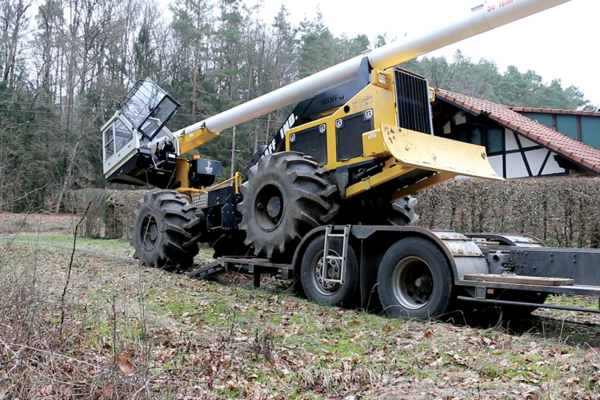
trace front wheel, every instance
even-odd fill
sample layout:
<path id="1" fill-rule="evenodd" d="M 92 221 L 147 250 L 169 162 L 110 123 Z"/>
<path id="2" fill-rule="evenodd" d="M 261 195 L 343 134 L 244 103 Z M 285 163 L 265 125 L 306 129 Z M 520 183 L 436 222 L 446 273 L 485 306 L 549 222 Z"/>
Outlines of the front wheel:
<path id="1" fill-rule="evenodd" d="M 134 213 L 134 223 L 131 228 L 132 242 L 135 249 L 134 258 L 139 259 L 144 265 L 161 268 L 175 266 L 184 269 L 193 265 L 194 257 L 199 251 L 198 244 L 201 234 L 200 225 L 201 221 L 195 213 L 196 207 L 191 204 L 189 197 L 172 190 L 154 190 L 146 194 L 140 201 Z"/>
<path id="2" fill-rule="evenodd" d="M 388 249 L 381 262 L 378 274 L 378 291 L 383 308 L 388 315 L 407 318 L 416 318 L 424 320 L 440 316 L 445 312 L 450 302 L 453 286 L 451 268 L 446 258 L 436 245 L 425 239 L 419 238 L 406 238 L 397 242 Z"/>

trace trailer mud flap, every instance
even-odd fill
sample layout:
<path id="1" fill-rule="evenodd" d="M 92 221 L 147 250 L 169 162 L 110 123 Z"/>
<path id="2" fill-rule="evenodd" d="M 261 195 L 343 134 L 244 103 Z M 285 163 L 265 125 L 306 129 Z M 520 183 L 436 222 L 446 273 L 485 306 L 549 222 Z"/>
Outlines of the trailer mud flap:
<path id="1" fill-rule="evenodd" d="M 504 180 L 493 170 L 486 153 L 485 147 L 434 136 L 382 123 L 381 128 L 384 141 L 391 154 L 404 166 L 445 173 L 446 180 L 459 175 L 494 180 Z"/>

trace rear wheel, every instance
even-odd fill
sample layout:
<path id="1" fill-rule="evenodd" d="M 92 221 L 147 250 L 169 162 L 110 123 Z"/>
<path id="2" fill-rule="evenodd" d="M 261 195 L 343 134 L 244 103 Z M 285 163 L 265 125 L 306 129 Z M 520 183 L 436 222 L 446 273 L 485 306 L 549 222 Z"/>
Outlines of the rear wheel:
<path id="1" fill-rule="evenodd" d="M 380 299 L 386 313 L 393 316 L 408 318 L 428 319 L 437 317 L 445 312 L 451 300 L 453 284 L 450 266 L 442 252 L 430 241 L 420 238 L 406 238 L 397 242 L 388 249 L 381 262 L 378 274 L 378 288 Z"/>
<path id="2" fill-rule="evenodd" d="M 392 225 L 393 226 L 411 226 L 417 223 L 419 219 L 419 215 L 415 213 L 415 207 L 417 203 L 417 199 L 412 197 L 407 197 L 390 203 L 389 195 L 381 196 L 365 193 L 363 198 L 350 199 L 343 202 L 341 206 L 341 210 L 339 214 L 336 218 L 336 224 Z"/>
<path id="3" fill-rule="evenodd" d="M 389 224 L 395 226 L 411 226 L 417 223 L 419 219 L 419 215 L 415 213 L 415 207 L 417 203 L 417 199 L 413 197 L 407 197 L 386 205 L 383 215 Z"/>
<path id="4" fill-rule="evenodd" d="M 237 206 L 242 216 L 241 229 L 246 235 L 245 244 L 254 248 L 255 255 L 262 255 L 271 258 L 283 255 L 294 249 L 296 245 L 307 232 L 330 221 L 337 214 L 339 207 L 333 199 L 338 189 L 327 180 L 329 172 L 323 168 L 312 158 L 296 152 L 280 152 L 263 157 L 248 172 L 248 181 L 241 186 L 243 201 Z"/>
<path id="5" fill-rule="evenodd" d="M 176 266 L 180 268 L 186 268 L 193 265 L 194 257 L 200 251 L 197 244 L 200 238 L 200 220 L 196 214 L 196 207 L 191 204 L 188 196 L 169 190 L 156 190 L 148 193 L 139 202 L 138 206 L 134 212 L 134 223 L 131 228 L 132 244 L 135 249 L 134 258 L 138 259 L 147 266 L 163 268 L 169 266 Z"/>
<path id="6" fill-rule="evenodd" d="M 353 248 L 349 244 L 345 269 L 342 271 L 341 261 L 336 259 L 326 260 L 324 256 L 324 235 L 319 235 L 313 239 L 306 249 L 302 258 L 301 271 L 302 286 L 307 298 L 316 302 L 333 306 L 348 306 L 352 304 L 358 287 L 358 262 Z M 330 239 L 329 252 L 330 256 L 338 257 L 342 256 L 343 248 L 342 240 L 336 239 Z M 343 283 L 331 282 L 336 280 L 343 280 Z"/>

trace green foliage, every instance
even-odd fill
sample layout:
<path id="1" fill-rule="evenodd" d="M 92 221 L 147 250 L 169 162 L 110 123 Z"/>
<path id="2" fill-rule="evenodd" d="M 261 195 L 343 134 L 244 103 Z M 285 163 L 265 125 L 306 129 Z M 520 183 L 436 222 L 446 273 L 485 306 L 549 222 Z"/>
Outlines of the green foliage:
<path id="1" fill-rule="evenodd" d="M 319 10 L 315 19 L 311 21 L 306 19 L 300 23 L 299 34 L 300 35 L 298 55 L 298 71 L 301 78 L 309 76 L 319 71 L 351 58 L 362 53 L 370 48 L 370 43 L 367 36 L 362 34 L 351 38 L 345 35 L 336 38 L 324 24 L 320 10 Z"/>
<path id="2" fill-rule="evenodd" d="M 300 39 L 298 63 L 298 70 L 301 78 L 306 77 L 335 64 L 335 39 L 329 30 L 324 24 L 322 20 L 322 15 L 319 9 L 316 19 L 312 21 L 306 19 L 300 23 Z"/>
<path id="3" fill-rule="evenodd" d="M 155 51 L 152 46 L 150 34 L 150 27 L 145 23 L 140 29 L 138 35 L 137 40 L 134 44 L 133 51 L 134 49 L 134 61 L 138 79 L 143 79 L 148 76 L 152 75 L 156 66 L 155 59 Z"/>

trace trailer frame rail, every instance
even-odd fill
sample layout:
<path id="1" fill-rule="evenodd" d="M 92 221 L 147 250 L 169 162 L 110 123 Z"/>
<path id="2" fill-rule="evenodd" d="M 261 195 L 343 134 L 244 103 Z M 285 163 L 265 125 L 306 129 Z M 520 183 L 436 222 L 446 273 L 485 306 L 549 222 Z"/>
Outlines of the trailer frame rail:
<path id="1" fill-rule="evenodd" d="M 487 303 L 501 305 L 508 305 L 523 306 L 535 308 L 542 308 L 568 311 L 583 312 L 596 313 L 600 314 L 600 304 L 598 309 L 577 307 L 561 306 L 548 304 L 544 304 L 524 302 L 513 301 L 492 299 L 483 299 L 471 297 L 463 296 L 457 296 L 458 301 L 459 300 L 471 302 Z"/>

